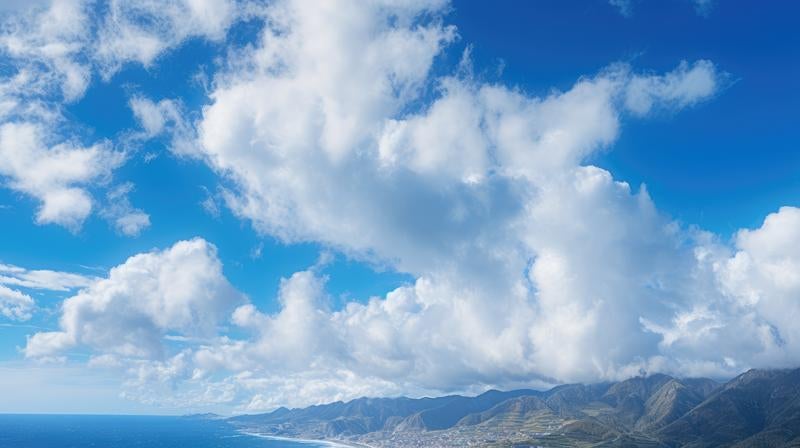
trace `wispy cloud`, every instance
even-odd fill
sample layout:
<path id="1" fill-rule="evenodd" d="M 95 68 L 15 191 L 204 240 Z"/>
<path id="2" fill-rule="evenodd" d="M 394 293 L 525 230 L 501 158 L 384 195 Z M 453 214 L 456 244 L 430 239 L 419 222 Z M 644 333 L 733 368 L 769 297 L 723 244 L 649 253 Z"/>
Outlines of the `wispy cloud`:
<path id="1" fill-rule="evenodd" d="M 48 270 L 32 270 L 13 265 L 5 264 L 0 264 L 0 284 L 36 289 L 64 292 L 88 286 L 92 284 L 96 279 L 96 277 L 67 272 Z"/>

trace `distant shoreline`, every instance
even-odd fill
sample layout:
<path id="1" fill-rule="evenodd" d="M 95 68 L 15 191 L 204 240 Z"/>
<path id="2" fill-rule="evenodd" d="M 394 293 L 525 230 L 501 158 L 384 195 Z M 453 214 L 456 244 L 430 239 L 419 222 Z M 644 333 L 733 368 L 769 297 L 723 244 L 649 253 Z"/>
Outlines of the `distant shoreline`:
<path id="1" fill-rule="evenodd" d="M 344 441 L 332 439 L 306 439 L 272 435 L 245 431 L 240 431 L 244 434 L 266 439 L 288 441 L 300 443 L 317 444 L 323 444 L 335 448 L 372 448 L 371 446 L 364 444 L 353 442 Z"/>

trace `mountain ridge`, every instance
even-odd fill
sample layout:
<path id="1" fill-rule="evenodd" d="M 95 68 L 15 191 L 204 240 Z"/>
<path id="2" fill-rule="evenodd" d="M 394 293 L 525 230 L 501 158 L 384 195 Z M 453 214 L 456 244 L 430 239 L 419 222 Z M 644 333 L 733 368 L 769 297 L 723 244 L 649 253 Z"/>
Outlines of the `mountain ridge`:
<path id="1" fill-rule="evenodd" d="M 800 369 L 762 370 L 751 369 L 723 384 L 707 378 L 677 378 L 659 373 L 634 377 L 618 382 L 560 385 L 545 391 L 526 389 L 507 391 L 492 390 L 473 397 L 454 395 L 419 398 L 363 398 L 296 409 L 279 408 L 271 413 L 239 416 L 227 419 L 232 424 L 266 434 L 290 437 L 343 440 L 377 447 L 518 446 L 651 446 L 655 447 L 770 446 L 800 446 Z"/>

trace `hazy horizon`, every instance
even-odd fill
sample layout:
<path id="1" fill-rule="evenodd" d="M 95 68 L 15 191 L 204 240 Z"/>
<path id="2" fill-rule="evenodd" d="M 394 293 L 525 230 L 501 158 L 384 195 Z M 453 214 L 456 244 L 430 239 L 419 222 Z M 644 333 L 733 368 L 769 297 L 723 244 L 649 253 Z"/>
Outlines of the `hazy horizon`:
<path id="1" fill-rule="evenodd" d="M 214 414 L 224 417 L 268 413 L 285 406 L 278 406 L 274 408 L 261 410 L 253 412 L 225 413 L 224 409 L 217 412 L 209 410 L 206 412 L 195 412 L 185 409 L 176 409 L 166 412 L 162 409 L 155 409 L 147 407 L 142 408 L 142 412 L 124 412 L 120 413 L 108 412 L 45 412 L 40 411 L 20 412 L 6 411 L 0 408 L 0 415 L 77 415 L 89 416 L 98 415 L 121 416 L 162 416 L 167 417 L 201 415 L 207 413 Z M 531 389 L 537 391 L 544 392 L 570 383 L 562 383 L 553 385 L 549 387 L 537 388 L 498 389 L 490 388 L 481 392 L 477 392 L 470 394 L 465 394 L 466 397 L 476 397 L 490 391 L 507 391 Z M 417 396 L 397 395 L 392 396 L 365 396 L 353 397 L 346 400 L 336 400 L 339 402 L 346 402 L 359 399 L 390 398 L 410 398 L 414 399 L 427 398 L 435 398 L 443 395 L 421 395 Z M 649 372 L 643 375 L 636 375 L 626 379 L 645 377 L 662 374 L 659 372 Z M 722 384 L 734 378 L 732 377 L 727 377 L 723 378 L 708 378 Z M 312 405 L 332 404 L 332 400 L 322 402 L 310 404 Z M 586 383 L 589 384 L 599 384 L 607 382 L 600 382 L 598 383 Z M 52 399 L 47 402 L 59 402 Z M 688 378 L 701 378 L 699 377 L 685 377 Z"/>

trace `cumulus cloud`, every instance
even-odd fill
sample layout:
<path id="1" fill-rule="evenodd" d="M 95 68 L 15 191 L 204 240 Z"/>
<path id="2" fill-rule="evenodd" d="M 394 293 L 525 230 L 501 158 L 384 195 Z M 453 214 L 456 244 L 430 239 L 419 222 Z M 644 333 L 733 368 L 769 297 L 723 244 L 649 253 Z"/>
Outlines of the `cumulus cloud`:
<path id="1" fill-rule="evenodd" d="M 439 78 L 440 96 L 428 107 L 416 113 L 403 113 L 403 106 L 414 98 L 414 87 L 426 81 L 432 59 L 451 38 L 453 32 L 436 20 L 414 25 L 387 20 L 394 13 L 411 20 L 426 11 L 404 6 L 357 8 L 340 23 L 328 19 L 324 11 L 305 10 L 303 5 L 285 1 L 275 6 L 279 29 L 265 32 L 262 45 L 233 65 L 252 69 L 221 75 L 198 128 L 204 156 L 211 166 L 234 179 L 241 191 L 228 196 L 228 203 L 238 215 L 251 219 L 258 229 L 289 241 L 316 240 L 362 256 L 374 255 L 401 270 L 419 275 L 452 268 L 462 260 L 491 260 L 503 253 L 514 253 L 516 241 L 507 241 L 508 229 L 520 217 L 528 195 L 549 179 L 568 172 L 587 156 L 616 139 L 626 88 L 644 78 L 619 65 L 593 78 L 580 79 L 570 90 L 535 99 L 503 86 L 482 84 L 455 77 Z M 690 73 L 682 69 L 652 80 L 654 85 L 674 84 Z M 697 69 L 715 78 L 714 66 L 701 63 Z M 335 49 L 320 48 L 319 41 L 338 45 Z M 653 101 L 661 101 L 667 94 L 653 94 Z M 323 63 L 330 54 L 338 55 L 335 61 Z M 336 7 L 348 12 L 348 2 Z M 704 94 L 691 92 L 692 100 Z"/>
<path id="2" fill-rule="evenodd" d="M 225 197 L 230 208 L 260 231 L 287 241 L 317 241 L 360 259 L 381 263 L 415 276 L 416 282 L 364 303 L 351 302 L 339 310 L 332 309 L 317 267 L 286 278 L 278 295 L 282 310 L 270 316 L 248 304 L 235 310 L 233 323 L 252 332 L 250 340 L 222 340 L 182 354 L 181 362 L 191 362 L 194 368 L 172 369 L 160 362 L 155 368 L 203 387 L 224 388 L 230 401 L 249 384 L 283 385 L 272 396 L 323 402 L 355 391 L 337 387 L 337 378 L 355 378 L 374 387 L 372 394 L 414 391 L 464 390 L 472 387 L 618 378 L 648 367 L 681 372 L 687 364 L 664 355 L 666 345 L 655 328 L 666 328 L 671 318 L 691 308 L 693 295 L 709 291 L 719 297 L 710 267 L 700 274 L 695 250 L 700 238 L 659 214 L 644 188 L 634 189 L 600 168 L 583 165 L 588 157 L 614 143 L 624 116 L 690 106 L 716 93 L 722 76 L 711 62 L 682 63 L 664 75 L 642 74 L 617 63 L 596 75 L 579 79 L 570 89 L 536 98 L 502 85 L 484 83 L 457 74 L 433 79 L 429 73 L 435 58 L 456 34 L 440 20 L 444 5 L 346 2 L 313 8 L 303 2 L 282 1 L 267 8 L 267 26 L 257 47 L 233 54 L 226 70 L 218 75 L 198 127 L 198 156 L 235 184 Z M 727 369 L 722 354 L 706 352 L 694 360 Z M 437 87 L 431 100 L 421 100 L 423 85 Z M 220 370 L 231 374 L 223 383 L 210 380 Z M 262 395 L 252 403 L 279 403 Z M 152 119 L 150 128 L 160 130 L 162 120 Z"/>
<path id="3" fill-rule="evenodd" d="M 163 337 L 171 332 L 180 335 L 203 337 L 217 335 L 217 325 L 223 322 L 230 309 L 244 299 L 225 279 L 214 246 L 201 239 L 178 242 L 168 249 L 135 255 L 111 270 L 108 277 L 95 282 L 63 302 L 61 312 L 60 331 L 37 333 L 30 337 L 25 348 L 25 356 L 36 358 L 56 355 L 71 347 L 86 346 L 101 353 L 137 358 L 159 358 L 164 356 Z"/>
<path id="4" fill-rule="evenodd" d="M 800 334 L 796 324 L 800 311 L 800 305 L 796 299 L 800 293 L 800 253 L 797 249 L 800 242 L 800 209 L 793 207 L 782 207 L 778 212 L 768 215 L 760 228 L 752 230 L 740 230 L 735 239 L 736 251 L 732 257 L 715 266 L 723 289 L 744 318 L 751 318 L 748 314 L 757 316 L 752 324 L 763 349 L 772 353 L 756 353 L 765 356 L 764 362 L 785 365 L 794 365 L 800 362 L 800 352 L 797 348 L 800 341 Z"/>
<path id="5" fill-rule="evenodd" d="M 94 353 L 93 366 L 119 369 L 127 375 L 127 396 L 147 402 L 220 403 L 253 411 L 286 404 L 297 406 L 361 395 L 414 394 L 623 378 L 645 369 L 680 374 L 726 375 L 751 366 L 789 364 L 799 351 L 791 318 L 791 297 L 796 295 L 794 239 L 798 213 L 790 207 L 768 217 L 761 229 L 741 231 L 732 245 L 699 230 L 683 227 L 659 212 L 644 186 L 631 186 L 586 161 L 615 143 L 624 121 L 662 110 L 676 112 L 717 94 L 726 77 L 710 61 L 682 62 L 666 74 L 640 73 L 627 65 L 613 64 L 596 74 L 581 77 L 568 89 L 536 97 L 504 85 L 485 83 L 459 72 L 432 76 L 434 61 L 456 38 L 456 30 L 444 24 L 445 3 L 340 1 L 319 3 L 276 1 L 260 12 L 266 26 L 256 45 L 231 53 L 216 76 L 189 152 L 173 144 L 174 153 L 201 159 L 231 184 L 223 193 L 227 206 L 262 233 L 288 242 L 309 241 L 414 276 L 414 282 L 380 296 L 334 308 L 327 292 L 324 266 L 316 266 L 284 278 L 277 294 L 280 309 L 270 314 L 245 301 L 228 285 L 212 245 L 202 240 L 180 242 L 168 249 L 135 256 L 63 303 L 59 331 L 34 334 L 24 351 L 28 357 L 56 356 L 73 347 L 86 346 Z M 179 122 L 179 102 L 133 98 L 131 107 L 148 137 L 164 134 Z M 224 322 L 238 327 L 234 332 L 219 331 Z M 182 348 L 165 347 L 167 337 Z"/>
<path id="6" fill-rule="evenodd" d="M 638 77 L 619 67 L 592 78 L 580 80 L 570 91 L 534 99 L 502 86 L 485 85 L 453 77 L 437 80 L 442 93 L 429 107 L 417 113 L 402 114 L 403 106 L 414 98 L 415 87 L 425 82 L 433 59 L 454 32 L 437 21 L 413 25 L 387 20 L 394 13 L 411 21 L 425 10 L 413 10 L 407 5 L 391 8 L 381 4 L 348 12 L 348 3 L 337 6 L 348 19 L 338 23 L 323 12 L 290 2 L 275 4 L 276 30 L 266 30 L 262 45 L 232 65 L 251 69 L 219 75 L 216 90 L 211 93 L 213 104 L 205 108 L 199 130 L 204 157 L 212 167 L 236 180 L 241 193 L 226 196 L 233 211 L 252 220 L 258 229 L 289 241 L 318 240 L 349 252 L 374 255 L 393 262 L 401 270 L 418 274 L 446 266 L 456 251 L 468 252 L 482 242 L 486 251 L 502 241 L 503 227 L 522 206 L 520 194 L 528 187 L 517 178 L 544 178 L 563 171 L 616 139 L 623 89 Z M 338 45 L 333 49 L 320 47 L 319 42 Z M 481 259 L 487 255 L 476 252 L 470 256 Z M 667 75 L 680 79 L 682 72 Z M 697 70 L 714 68 L 706 64 Z M 325 59 L 336 53 L 335 61 Z"/>
<path id="7" fill-rule="evenodd" d="M 797 255 L 785 244 L 795 232 L 800 211 L 788 207 L 768 217 L 761 229 L 740 231 L 734 253 L 707 234 L 683 230 L 656 213 L 645 190 L 633 195 L 626 184 L 613 181 L 608 173 L 588 166 L 560 187 L 575 192 L 578 200 L 563 207 L 565 191 L 555 192 L 531 213 L 541 247 L 527 274 L 536 291 L 521 291 L 517 297 L 485 296 L 468 287 L 426 277 L 365 303 L 352 302 L 335 311 L 325 290 L 326 276 L 315 267 L 282 280 L 278 298 L 281 309 L 273 314 L 264 314 L 251 304 L 242 305 L 232 313 L 232 323 L 252 333 L 244 340 L 223 339 L 177 355 L 182 369 L 174 369 L 175 359 L 137 364 L 135 379 L 129 380 L 130 397 L 158 402 L 146 377 L 178 389 L 169 403 L 226 404 L 243 411 L 268 410 L 281 405 L 299 406 L 366 395 L 427 394 L 492 386 L 546 385 L 564 381 L 626 378 L 643 370 L 686 375 L 730 375 L 752 366 L 790 366 L 798 363 L 795 298 Z M 605 207 L 593 207 L 599 200 Z"/>
<path id="8" fill-rule="evenodd" d="M 30 195 L 41 201 L 36 218 L 38 224 L 54 223 L 62 225 L 74 231 L 78 230 L 93 208 L 93 200 L 85 187 L 89 184 L 107 179 L 111 172 L 124 161 L 124 155 L 111 149 L 105 144 L 100 143 L 89 147 L 82 147 L 66 142 L 48 146 L 46 141 L 47 133 L 40 125 L 29 123 L 5 123 L 0 126 L 0 174 L 7 178 L 7 186 L 13 189 Z"/>
<path id="9" fill-rule="evenodd" d="M 673 313 L 661 315 L 661 321 L 642 317 L 641 321 L 645 330 L 660 336 L 660 356 L 654 359 L 658 368 L 664 369 L 667 364 L 690 374 L 699 375 L 722 371 L 732 374 L 750 367 L 791 367 L 800 362 L 795 318 L 798 312 L 797 304 L 791 299 L 798 294 L 796 274 L 791 267 L 800 261 L 793 249 L 800 210 L 793 207 L 783 207 L 777 212 L 769 215 L 759 229 L 738 231 L 732 249 L 706 234 L 694 249 L 696 261 L 693 278 L 695 284 L 702 286 L 691 299 L 676 307 Z M 722 362 L 711 363 L 709 353 L 717 353 Z"/>
<path id="10" fill-rule="evenodd" d="M 257 379 L 269 385 L 282 384 L 286 389 L 275 387 L 246 406 L 289 404 L 298 405 L 353 396 L 364 391 L 338 386 L 336 379 L 346 375 L 372 387 L 369 395 L 428 393 L 494 386 L 502 387 L 619 377 L 633 373 L 643 366 L 638 358 L 659 355 L 658 336 L 644 332 L 637 316 L 660 316 L 671 313 L 673 294 L 687 300 L 690 295 L 673 289 L 691 278 L 693 252 L 680 247 L 678 230 L 656 213 L 645 191 L 633 195 L 626 184 L 614 182 L 606 171 L 583 167 L 531 211 L 524 221 L 539 228 L 525 232 L 537 240 L 538 254 L 523 278 L 505 272 L 504 281 L 489 288 L 483 281 L 449 274 L 430 274 L 419 277 L 416 282 L 364 303 L 350 302 L 342 309 L 333 311 L 324 288 L 325 277 L 315 269 L 296 273 L 282 282 L 278 300 L 283 308 L 272 316 L 261 313 L 252 305 L 241 306 L 233 315 L 233 323 L 254 333 L 251 340 L 220 343 L 195 352 L 195 363 L 204 371 L 250 372 L 241 389 Z M 496 260 L 481 261 L 480 265 L 497 272 Z M 566 208 L 559 205 L 570 193 L 575 195 Z M 588 222 L 609 230 L 600 235 Z M 525 272 L 525 261 L 515 267 Z M 604 208 L 592 206 L 602 201 Z"/>

